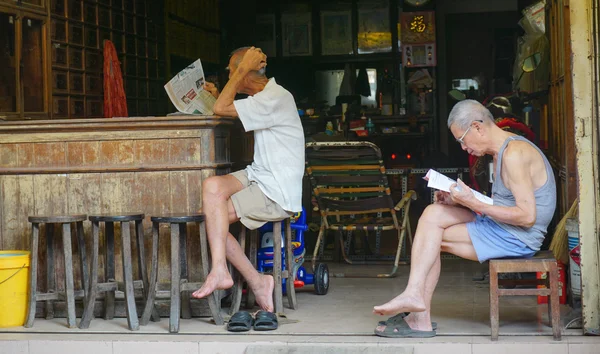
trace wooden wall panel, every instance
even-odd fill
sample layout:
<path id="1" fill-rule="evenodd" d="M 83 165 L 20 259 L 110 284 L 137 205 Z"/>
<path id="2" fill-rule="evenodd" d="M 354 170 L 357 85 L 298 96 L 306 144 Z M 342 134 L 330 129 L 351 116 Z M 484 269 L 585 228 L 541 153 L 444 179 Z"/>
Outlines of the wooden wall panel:
<path id="1" fill-rule="evenodd" d="M 168 163 L 169 159 L 169 145 L 161 140 L 136 140 L 134 143 L 134 158 L 137 163 L 142 164 L 152 163 L 159 164 L 164 164 Z"/>
<path id="2" fill-rule="evenodd" d="M 173 163 L 178 164 L 201 163 L 200 152 L 200 146 L 206 146 L 206 149 L 201 149 L 204 151 L 211 148 L 203 144 L 202 140 L 197 138 L 189 138 L 185 139 L 169 139 L 169 160 Z"/>
<path id="3" fill-rule="evenodd" d="M 39 167 L 56 166 L 66 166 L 65 144 L 61 142 L 57 143 L 46 143 L 34 144 L 33 148 L 34 150 L 34 165 Z"/>
<path id="4" fill-rule="evenodd" d="M 33 176 L 1 176 L 0 180 L 2 192 L 1 195 L 0 207 L 2 210 L 2 226 L 0 238 L 0 244 L 3 249 L 30 249 L 30 227 L 28 224 L 26 216 L 34 213 L 34 189 Z"/>
<path id="5" fill-rule="evenodd" d="M 95 165 L 99 163 L 99 142 L 67 142 L 67 166 L 78 166 Z"/>

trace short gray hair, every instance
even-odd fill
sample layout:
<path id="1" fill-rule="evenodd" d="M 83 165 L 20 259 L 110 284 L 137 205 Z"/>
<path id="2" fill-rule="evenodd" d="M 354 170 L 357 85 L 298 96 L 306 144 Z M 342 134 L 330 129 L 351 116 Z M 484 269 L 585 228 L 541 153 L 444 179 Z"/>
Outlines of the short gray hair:
<path id="1" fill-rule="evenodd" d="M 468 128 L 473 121 L 480 120 L 494 122 L 493 116 L 487 108 L 477 101 L 468 99 L 459 102 L 454 106 L 449 115 L 447 124 L 449 129 L 453 125 L 454 125 L 463 130 Z"/>
<path id="2" fill-rule="evenodd" d="M 252 47 L 248 46 L 243 46 L 245 47 L 241 47 L 234 50 L 230 53 L 230 58 L 242 52 L 244 52 L 250 49 Z M 252 71 L 255 75 L 261 77 L 265 77 L 266 71 L 266 66 L 261 69 L 256 71 Z M 242 55 L 238 55 L 234 63 L 237 67 L 240 63 L 243 57 Z"/>

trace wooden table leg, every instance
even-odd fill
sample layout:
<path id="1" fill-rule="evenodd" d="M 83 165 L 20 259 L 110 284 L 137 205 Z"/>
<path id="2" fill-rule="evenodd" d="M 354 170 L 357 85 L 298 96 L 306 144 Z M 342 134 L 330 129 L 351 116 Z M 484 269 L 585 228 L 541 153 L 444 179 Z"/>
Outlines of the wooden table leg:
<path id="1" fill-rule="evenodd" d="M 105 222 L 105 282 L 110 282 L 115 281 L 115 262 L 114 239 L 114 222 Z M 107 291 L 105 294 L 105 311 L 104 320 L 111 320 L 114 318 L 115 310 L 115 291 Z"/>
<path id="2" fill-rule="evenodd" d="M 139 270 L 143 283 L 143 296 L 144 300 L 146 300 L 150 291 L 149 286 L 148 272 L 147 271 L 145 253 L 145 238 L 142 219 L 138 221 L 135 221 L 136 232 L 136 236 L 138 252 L 138 266 Z M 155 306 L 152 306 L 152 315 L 153 321 L 159 321 L 159 314 Z"/>
<path id="3" fill-rule="evenodd" d="M 47 275 L 46 292 L 49 293 L 56 292 L 56 281 L 54 249 L 54 224 L 45 224 L 46 242 Z M 53 307 L 54 300 L 46 300 L 45 307 L 45 319 L 50 320 L 54 318 L 54 305 Z"/>
<path id="4" fill-rule="evenodd" d="M 89 328 L 90 323 L 94 316 L 94 307 L 97 294 L 98 272 L 99 244 L 99 222 L 95 221 L 92 224 L 92 246 L 91 273 L 89 281 L 89 287 L 87 296 L 85 300 L 84 313 L 82 316 L 79 326 L 80 329 L 84 329 Z"/>
<path id="5" fill-rule="evenodd" d="M 139 329 L 139 321 L 138 321 L 134 289 L 132 263 L 131 241 L 130 232 L 130 222 L 126 221 L 127 222 L 121 222 L 122 248 L 122 257 L 125 297 L 127 318 L 129 329 L 134 331 Z"/>
<path id="6" fill-rule="evenodd" d="M 179 260 L 180 250 L 179 229 L 178 224 L 174 223 L 170 224 L 171 240 L 171 288 L 170 311 L 170 318 L 169 331 L 176 334 L 179 330 L 180 314 L 180 291 L 181 287 L 180 280 L 180 258 Z"/>
<path id="7" fill-rule="evenodd" d="M 180 268 L 181 280 L 189 281 L 188 277 L 189 275 L 187 264 L 188 264 L 187 253 L 187 223 L 182 223 L 177 226 L 179 226 L 180 264 Z M 190 292 L 186 290 L 181 293 L 181 314 L 182 318 L 187 319 L 191 319 L 191 309 Z"/>
<path id="8" fill-rule="evenodd" d="M 79 221 L 81 222 L 76 222 L 76 231 L 78 243 L 78 248 L 80 256 L 80 269 L 82 278 L 81 281 L 82 287 L 84 291 L 84 302 L 89 290 L 89 273 L 85 243 L 84 234 L 83 222 Z"/>
<path id="9" fill-rule="evenodd" d="M 144 309 L 140 323 L 142 325 L 147 325 L 153 312 L 155 311 L 154 302 L 156 294 L 156 288 L 158 268 L 158 258 L 159 236 L 159 224 L 153 221 L 152 226 L 152 245 L 151 266 L 148 290 L 148 292 Z M 156 318 L 152 316 L 153 321 L 159 322 L 161 317 L 157 316 Z"/>
<path id="10" fill-rule="evenodd" d="M 498 283 L 498 273 L 493 263 L 490 263 L 490 314 L 491 336 L 491 341 L 498 341 L 499 329 L 499 306 Z"/>
<path id="11" fill-rule="evenodd" d="M 32 227 L 30 265 L 29 293 L 28 302 L 28 307 L 27 316 L 25 324 L 25 328 L 29 328 L 33 327 L 36 312 L 37 294 L 37 278 L 38 256 L 39 232 L 39 224 L 35 223 L 32 223 Z"/>
<path id="12" fill-rule="evenodd" d="M 286 268 L 288 271 L 288 277 L 286 281 L 286 291 L 290 309 L 297 310 L 297 302 L 294 284 L 294 280 L 296 275 L 294 271 L 294 257 L 291 234 L 291 221 L 289 218 L 285 220 L 286 232 L 285 230 L 286 236 L 285 244 L 286 254 Z"/>
<path id="13" fill-rule="evenodd" d="M 69 328 L 73 328 L 77 327 L 76 320 L 74 290 L 73 267 L 72 260 L 71 235 L 71 228 L 70 223 L 63 223 L 63 236 L 62 234 L 65 266 L 65 288 L 67 308 L 67 323 Z"/>
<path id="14" fill-rule="evenodd" d="M 282 292 L 283 292 L 282 285 L 282 259 L 281 246 L 282 242 L 281 227 L 281 222 L 273 222 L 273 267 L 274 289 L 274 297 L 275 313 L 284 313 L 283 305 Z"/>
<path id="15" fill-rule="evenodd" d="M 548 279 L 550 279 L 550 283 L 551 295 L 547 297 L 549 302 L 548 304 L 551 309 L 551 316 L 550 320 L 552 325 L 553 333 L 554 340 L 560 341 L 561 339 L 560 305 L 558 282 L 558 267 L 556 262 L 552 262 L 550 267 L 548 275 Z"/>
<path id="16" fill-rule="evenodd" d="M 254 268 L 257 269 L 257 258 L 258 236 L 258 230 L 251 230 L 250 233 L 249 255 L 249 259 Z M 246 305 L 246 309 L 252 309 L 255 304 L 255 295 L 248 286 Z M 243 224 L 242 227 L 246 227 Z"/>

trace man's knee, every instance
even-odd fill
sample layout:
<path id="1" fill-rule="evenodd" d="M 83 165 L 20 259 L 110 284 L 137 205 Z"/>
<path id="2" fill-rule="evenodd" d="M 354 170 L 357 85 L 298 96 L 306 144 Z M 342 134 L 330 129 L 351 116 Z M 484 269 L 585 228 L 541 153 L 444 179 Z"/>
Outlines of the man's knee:
<path id="1" fill-rule="evenodd" d="M 203 198 L 206 197 L 221 197 L 225 198 L 231 197 L 223 192 L 227 190 L 225 187 L 226 182 L 222 176 L 213 176 L 206 179 L 202 182 L 202 194 Z"/>
<path id="2" fill-rule="evenodd" d="M 425 209 L 419 219 L 419 222 L 424 222 L 438 224 L 441 218 L 447 211 L 445 206 L 441 204 L 429 204 Z"/>

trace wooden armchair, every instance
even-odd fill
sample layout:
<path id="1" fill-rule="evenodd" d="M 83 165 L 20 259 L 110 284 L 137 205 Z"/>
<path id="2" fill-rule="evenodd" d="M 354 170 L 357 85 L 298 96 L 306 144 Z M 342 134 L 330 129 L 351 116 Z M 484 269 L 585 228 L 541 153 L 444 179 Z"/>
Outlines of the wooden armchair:
<path id="1" fill-rule="evenodd" d="M 416 200 L 417 194 L 411 190 L 406 193 L 398 204 L 394 205 L 380 149 L 374 144 L 367 142 L 312 142 L 306 144 L 306 171 L 309 177 L 313 193 L 319 206 L 321 217 L 320 229 L 312 260 L 313 270 L 316 263 L 319 248 L 327 230 L 333 230 L 338 232 L 360 230 L 367 232 L 376 231 L 397 230 L 398 242 L 393 268 L 390 273 L 377 275 L 377 277 L 395 277 L 406 232 L 412 245 L 412 236 L 409 219 L 409 209 L 412 200 Z M 342 244 L 342 254 L 347 263 L 353 263 L 346 255 Z M 399 222 L 397 213 L 403 209 L 402 223 Z"/>

